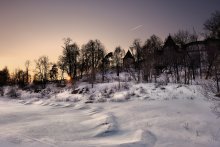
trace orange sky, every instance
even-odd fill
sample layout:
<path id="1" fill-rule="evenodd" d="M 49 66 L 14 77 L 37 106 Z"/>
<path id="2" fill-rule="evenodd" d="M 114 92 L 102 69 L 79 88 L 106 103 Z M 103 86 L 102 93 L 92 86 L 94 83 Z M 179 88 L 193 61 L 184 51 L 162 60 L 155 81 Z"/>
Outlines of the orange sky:
<path id="1" fill-rule="evenodd" d="M 116 46 L 120 45 L 126 50 L 127 50 L 135 38 L 140 38 L 143 42 L 154 33 L 163 39 L 170 33 L 176 32 L 180 29 L 185 29 L 192 30 L 193 26 L 198 32 L 202 32 L 202 25 L 214 10 L 218 10 L 220 4 L 219 0 L 212 0 L 212 2 L 205 0 L 184 1 L 176 0 L 109 0 L 111 1 L 103 0 L 40 0 L 0 0 L 0 69 L 7 65 L 12 72 L 16 67 L 24 68 L 24 62 L 30 59 L 34 67 L 34 60 L 43 55 L 47 55 L 52 62 L 56 62 L 58 57 L 62 52 L 63 37 L 70 37 L 73 41 L 77 42 L 79 46 L 87 42 L 91 39 L 99 39 L 105 46 L 107 51 L 112 51 Z"/>

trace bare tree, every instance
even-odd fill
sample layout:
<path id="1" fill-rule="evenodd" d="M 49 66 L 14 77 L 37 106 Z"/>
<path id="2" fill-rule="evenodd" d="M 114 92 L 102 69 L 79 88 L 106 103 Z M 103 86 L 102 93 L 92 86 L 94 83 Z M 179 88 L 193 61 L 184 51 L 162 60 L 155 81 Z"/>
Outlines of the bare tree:
<path id="1" fill-rule="evenodd" d="M 213 13 L 212 14 L 211 18 L 208 19 L 204 24 L 204 29 L 206 32 L 207 37 L 216 38 L 220 38 L 220 11 L 216 11 Z"/>
<path id="2" fill-rule="evenodd" d="M 0 86 L 3 86 L 9 84 L 10 77 L 8 68 L 6 67 L 1 70 L 0 71 Z"/>
<path id="3" fill-rule="evenodd" d="M 110 59 L 112 59 L 113 55 L 113 53 L 111 52 L 109 53 L 105 56 L 104 57 L 102 60 L 101 66 L 100 66 L 102 73 L 102 82 L 104 82 L 105 76 L 105 75 L 107 71 L 110 67 Z"/>
<path id="4" fill-rule="evenodd" d="M 119 46 L 115 48 L 113 55 L 113 59 L 115 63 L 117 74 L 118 77 L 120 73 L 120 72 L 123 62 L 123 58 L 125 54 L 125 50 L 123 49 Z"/>
<path id="5" fill-rule="evenodd" d="M 12 74 L 11 79 L 12 84 L 15 84 L 22 88 L 27 84 L 26 81 L 26 72 L 20 69 L 15 69 L 14 73 Z"/>
<path id="6" fill-rule="evenodd" d="M 39 81 L 43 86 L 44 87 L 45 87 L 48 80 L 49 72 L 50 63 L 49 62 L 49 58 L 46 56 L 42 56 L 37 60 L 35 60 L 36 67 L 35 68 L 35 80 Z"/>
<path id="7" fill-rule="evenodd" d="M 144 69 L 143 67 L 144 79 L 145 81 L 149 82 L 150 79 L 151 81 L 151 76 L 157 73 L 153 73 L 154 69 L 154 68 L 159 69 L 163 68 L 163 59 L 161 55 L 162 53 L 162 49 L 161 51 L 162 45 L 162 41 L 158 36 L 154 35 L 153 35 L 148 39 L 147 39 L 143 46 L 143 50 L 142 53 L 143 57 L 143 61 Z M 156 78 L 156 75 L 155 76 Z"/>
<path id="8" fill-rule="evenodd" d="M 86 54 L 84 54 L 85 56 L 86 62 L 85 60 L 87 67 L 91 72 L 90 71 L 91 78 L 92 88 L 94 83 L 94 82 L 96 78 L 96 71 L 102 62 L 102 58 L 103 59 L 105 55 L 105 51 L 104 47 L 100 41 L 98 40 L 90 40 L 86 45 L 85 44 L 83 49 Z"/>
<path id="9" fill-rule="evenodd" d="M 179 82 L 180 81 L 180 77 L 179 73 L 180 73 L 179 71 L 181 66 L 180 66 L 183 59 L 182 54 L 183 56 L 181 49 L 175 42 L 171 36 L 169 35 L 166 40 L 163 47 L 163 51 L 165 56 L 165 61 L 164 59 L 166 66 L 167 64 L 167 68 L 172 75 L 174 74 L 174 76 L 176 80 L 176 82 Z"/>
<path id="10" fill-rule="evenodd" d="M 60 79 L 63 80 L 64 80 L 64 74 L 67 69 L 66 68 L 65 62 L 63 56 L 59 56 L 58 63 L 57 64 L 61 72 L 61 74 L 59 75 L 61 75 Z"/>
<path id="11" fill-rule="evenodd" d="M 58 79 L 58 69 L 56 64 L 53 64 L 49 72 L 50 79 L 51 81 L 56 82 Z"/>
<path id="12" fill-rule="evenodd" d="M 80 75 L 82 79 L 83 74 L 87 74 L 88 76 L 89 72 L 89 69 L 91 62 L 88 62 L 89 58 L 89 54 L 87 52 L 86 45 L 83 45 L 81 50 L 80 59 L 79 57 L 80 65 Z"/>
<path id="13" fill-rule="evenodd" d="M 62 68 L 65 69 L 68 75 L 71 79 L 71 82 L 74 78 L 76 81 L 77 73 L 77 65 L 79 54 L 79 48 L 77 44 L 75 43 L 71 44 L 72 40 L 69 38 L 65 38 L 64 41 L 63 54 L 60 58 L 60 62 L 63 62 L 66 67 L 67 68 Z"/>
<path id="14" fill-rule="evenodd" d="M 29 72 L 30 62 L 31 64 L 30 60 L 26 60 L 25 62 L 26 74 L 26 79 L 27 85 L 30 81 L 30 79 L 31 75 L 30 77 Z"/>
<path id="15" fill-rule="evenodd" d="M 182 51 L 182 55 L 183 59 L 180 64 L 181 67 L 183 64 L 185 74 L 184 79 L 186 85 L 187 81 L 189 82 L 189 78 L 191 75 L 194 80 L 195 78 L 195 71 L 197 66 L 199 66 L 200 70 L 200 74 L 201 76 L 201 72 L 200 55 L 199 46 L 197 45 L 192 46 L 189 48 L 188 49 L 184 48 L 184 44 L 185 45 L 191 42 L 195 42 L 198 40 L 198 36 L 194 30 L 193 34 L 186 30 L 179 30 L 178 32 L 173 35 L 173 40 L 174 40 L 176 44 L 180 45 L 181 51 Z M 194 50 L 196 50 L 199 52 L 194 52 Z M 188 77 L 188 81 L 187 79 Z"/>
<path id="16" fill-rule="evenodd" d="M 207 70 L 206 77 L 204 78 L 208 79 L 211 75 L 213 68 L 219 57 L 220 53 L 219 49 L 220 45 L 219 40 L 215 40 L 209 39 L 206 41 L 207 55 L 208 68 Z"/>
<path id="17" fill-rule="evenodd" d="M 141 53 L 142 52 L 141 41 L 139 39 L 135 39 L 131 47 L 130 47 L 133 53 L 135 52 L 136 62 L 136 66 L 138 73 L 138 82 L 140 82 L 141 67 L 141 62 L 142 58 Z"/>
<path id="18" fill-rule="evenodd" d="M 178 32 L 173 35 L 173 39 L 175 42 L 176 43 L 182 45 L 184 45 L 191 42 L 196 41 L 198 40 L 198 36 L 196 32 L 195 31 L 194 29 L 193 33 L 191 33 L 187 30 L 179 30 Z"/>

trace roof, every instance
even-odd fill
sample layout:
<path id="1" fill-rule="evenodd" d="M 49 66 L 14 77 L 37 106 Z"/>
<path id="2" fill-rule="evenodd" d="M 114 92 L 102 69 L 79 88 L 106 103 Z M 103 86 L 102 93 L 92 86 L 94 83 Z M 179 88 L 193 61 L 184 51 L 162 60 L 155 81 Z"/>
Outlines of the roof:
<path id="1" fill-rule="evenodd" d="M 133 55 L 131 53 L 129 49 L 123 59 L 125 59 L 129 58 L 134 59 Z"/>
<path id="2" fill-rule="evenodd" d="M 164 47 L 171 46 L 176 46 L 176 44 L 170 35 L 169 35 L 164 44 Z"/>
<path id="3" fill-rule="evenodd" d="M 167 47 L 172 47 L 177 51 L 179 51 L 179 46 L 177 45 L 176 44 L 170 35 L 169 35 L 166 40 L 164 44 L 163 49 Z"/>

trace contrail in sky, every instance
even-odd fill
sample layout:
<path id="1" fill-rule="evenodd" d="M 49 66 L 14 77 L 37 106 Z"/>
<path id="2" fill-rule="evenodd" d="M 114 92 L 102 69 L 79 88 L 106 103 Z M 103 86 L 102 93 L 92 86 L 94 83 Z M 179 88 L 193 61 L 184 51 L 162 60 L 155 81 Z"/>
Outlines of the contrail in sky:
<path id="1" fill-rule="evenodd" d="M 134 31 L 142 27 L 143 27 L 143 25 L 139 25 L 131 29 L 130 30 L 130 31 Z"/>

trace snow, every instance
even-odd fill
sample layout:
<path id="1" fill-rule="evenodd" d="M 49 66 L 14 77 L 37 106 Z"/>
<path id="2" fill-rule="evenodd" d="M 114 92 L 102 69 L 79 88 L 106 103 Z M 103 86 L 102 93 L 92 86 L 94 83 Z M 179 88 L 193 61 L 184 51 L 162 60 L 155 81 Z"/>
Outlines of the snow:
<path id="1" fill-rule="evenodd" d="M 20 98 L 12 99 L 8 97 L 0 97 L 0 147 L 36 147 L 40 146 L 45 147 L 70 147 L 74 146 L 81 147 L 94 147 L 98 146 L 107 147 L 168 147 L 172 146 L 185 147 L 220 147 L 220 114 L 220 102 L 218 98 L 214 97 L 215 94 L 206 89 L 211 88 L 203 85 L 164 84 L 123 82 L 120 83 L 120 89 L 117 80 L 109 83 L 96 83 L 92 89 L 90 84 L 84 83 L 78 84 L 75 91 L 71 88 L 61 89 L 57 90 L 57 87 L 49 86 L 49 88 L 44 90 L 44 94 L 24 91 L 18 91 L 20 94 Z M 7 87 L 8 92 L 11 87 Z"/>

